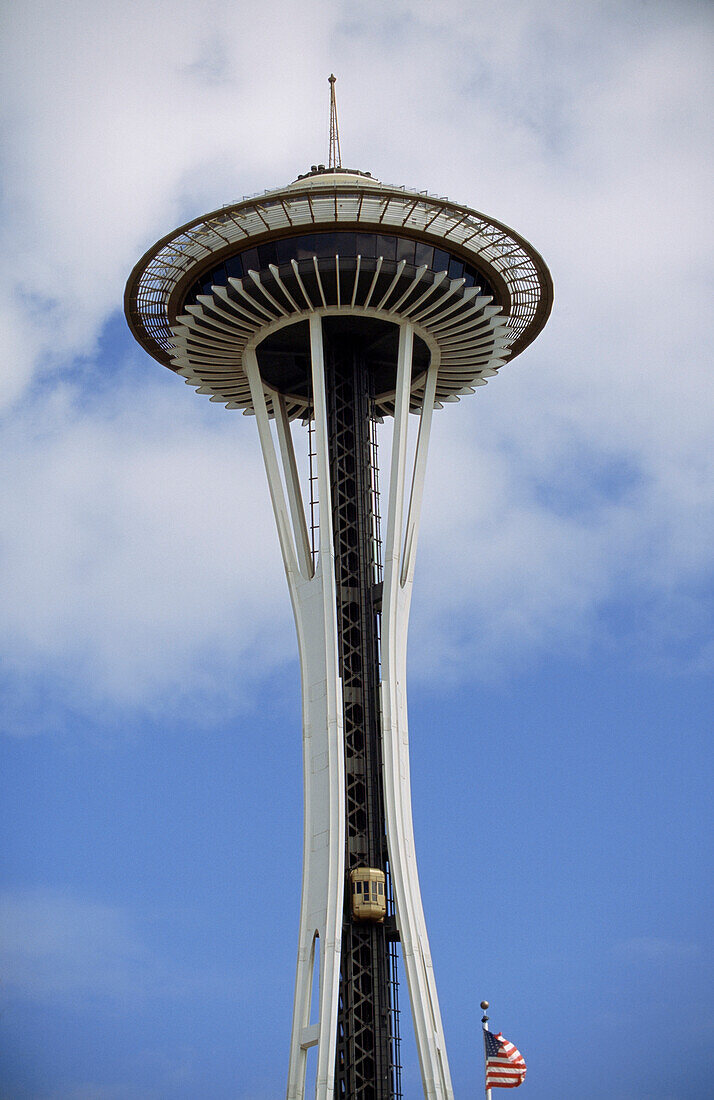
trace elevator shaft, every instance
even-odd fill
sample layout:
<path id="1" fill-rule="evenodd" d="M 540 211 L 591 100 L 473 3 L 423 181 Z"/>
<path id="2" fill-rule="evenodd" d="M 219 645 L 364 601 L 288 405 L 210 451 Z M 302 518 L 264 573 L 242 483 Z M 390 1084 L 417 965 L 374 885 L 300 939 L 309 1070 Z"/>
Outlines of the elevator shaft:
<path id="1" fill-rule="evenodd" d="M 330 475 L 334 537 L 339 660 L 343 691 L 346 811 L 345 872 L 366 866 L 388 871 L 382 780 L 382 763 L 379 700 L 379 612 L 377 578 L 376 501 L 371 434 L 373 411 L 370 374 L 358 335 L 326 331 L 325 354 Z M 396 1060 L 390 1033 L 391 989 L 388 925 L 353 919 L 347 875 L 345 880 L 334 1096 L 340 1100 L 394 1100 L 392 1067 Z"/>

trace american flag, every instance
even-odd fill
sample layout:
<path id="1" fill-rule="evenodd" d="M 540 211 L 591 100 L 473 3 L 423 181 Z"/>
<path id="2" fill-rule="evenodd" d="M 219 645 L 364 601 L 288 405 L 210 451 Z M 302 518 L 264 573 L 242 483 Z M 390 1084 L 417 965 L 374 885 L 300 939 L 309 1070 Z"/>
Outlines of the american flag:
<path id="1" fill-rule="evenodd" d="M 526 1065 L 523 1057 L 514 1045 L 503 1037 L 502 1033 L 493 1034 L 489 1031 L 484 1031 L 486 1058 L 486 1089 L 495 1088 L 511 1088 L 520 1086 L 526 1078 Z"/>

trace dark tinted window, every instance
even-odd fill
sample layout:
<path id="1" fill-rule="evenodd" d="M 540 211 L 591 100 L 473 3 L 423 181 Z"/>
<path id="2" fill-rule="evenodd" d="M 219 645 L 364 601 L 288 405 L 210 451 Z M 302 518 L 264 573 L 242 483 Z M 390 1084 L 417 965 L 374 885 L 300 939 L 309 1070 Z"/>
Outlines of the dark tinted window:
<path id="1" fill-rule="evenodd" d="M 227 274 L 230 277 L 240 278 L 244 275 L 243 263 L 240 256 L 235 256 L 226 261 L 225 266 Z"/>
<path id="2" fill-rule="evenodd" d="M 338 251 L 337 234 L 331 233 L 320 233 L 315 235 L 315 243 L 314 254 L 321 258 L 326 258 L 335 255 Z"/>
<path id="3" fill-rule="evenodd" d="M 382 256 L 388 260 L 396 260 L 396 253 L 397 237 L 379 234 L 377 237 L 377 254 Z"/>
<path id="4" fill-rule="evenodd" d="M 276 241 L 277 260 L 278 264 L 288 263 L 292 258 L 297 258 L 294 240 L 287 239 Z"/>
<path id="5" fill-rule="evenodd" d="M 339 254 L 351 257 L 357 255 L 356 242 L 356 234 L 351 232 L 343 232 L 335 235 L 339 238 Z"/>
<path id="6" fill-rule="evenodd" d="M 413 266 L 415 262 L 415 242 L 407 239 L 397 238 L 397 242 L 396 259 L 399 261 L 404 260 L 409 264 Z"/>
<path id="7" fill-rule="evenodd" d="M 277 262 L 277 249 L 275 241 L 258 246 L 258 256 L 261 268 L 265 268 Z"/>
<path id="8" fill-rule="evenodd" d="M 487 280 L 475 269 L 445 251 L 424 243 L 390 234 L 343 231 L 316 232 L 266 243 L 255 248 L 249 248 L 232 257 L 199 279 L 187 294 L 185 303 L 195 302 L 197 293 L 210 293 L 212 285 L 225 285 L 229 277 L 242 278 L 251 270 L 265 270 L 271 264 L 287 264 L 294 259 L 303 264 L 316 254 L 319 258 L 361 256 L 368 260 L 382 255 L 386 260 L 403 261 L 414 267 L 426 266 L 433 271 L 447 271 L 450 278 L 464 278 L 467 286 L 479 285 L 485 294 L 494 295 Z"/>
<path id="9" fill-rule="evenodd" d="M 317 234 L 308 234 L 304 236 L 285 242 L 287 245 L 292 244 L 295 249 L 295 258 L 298 260 L 307 259 L 315 254 L 316 242 Z"/>
<path id="10" fill-rule="evenodd" d="M 355 233 L 356 243 L 356 253 L 366 258 L 374 258 L 376 254 L 376 235 L 365 233 Z"/>
<path id="11" fill-rule="evenodd" d="M 245 273 L 246 273 L 250 270 L 259 270 L 260 266 L 257 249 L 249 249 L 241 254 Z"/>
<path id="12" fill-rule="evenodd" d="M 433 246 L 431 246 L 417 241 L 415 249 L 415 264 L 417 267 L 425 265 L 430 268 L 432 267 L 434 252 Z"/>

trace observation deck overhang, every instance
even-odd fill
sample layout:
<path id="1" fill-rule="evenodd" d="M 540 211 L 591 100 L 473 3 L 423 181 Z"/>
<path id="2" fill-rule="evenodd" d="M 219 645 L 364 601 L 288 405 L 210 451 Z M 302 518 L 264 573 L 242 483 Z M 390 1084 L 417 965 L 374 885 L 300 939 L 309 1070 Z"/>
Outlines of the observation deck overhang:
<path id="1" fill-rule="evenodd" d="M 177 351 L 175 327 L 191 288 L 201 276 L 225 260 L 251 246 L 297 236 L 313 230 L 357 230 L 408 237 L 447 251 L 483 275 L 485 283 L 493 289 L 495 304 L 501 307 L 503 348 L 512 358 L 526 348 L 544 326 L 552 305 L 552 280 L 543 259 L 523 238 L 504 225 L 469 208 L 429 194 L 383 184 L 365 175 L 332 172 L 306 176 L 287 186 L 224 207 L 184 225 L 158 242 L 137 264 L 126 286 L 125 311 L 134 336 L 155 359 L 174 369 Z"/>

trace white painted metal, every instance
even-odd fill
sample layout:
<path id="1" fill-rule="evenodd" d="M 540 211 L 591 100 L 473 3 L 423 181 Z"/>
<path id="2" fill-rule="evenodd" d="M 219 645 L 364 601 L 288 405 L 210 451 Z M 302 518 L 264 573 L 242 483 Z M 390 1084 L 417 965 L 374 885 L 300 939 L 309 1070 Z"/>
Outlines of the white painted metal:
<path id="1" fill-rule="evenodd" d="M 304 847 L 301 916 L 287 1100 L 303 1100 L 307 1052 L 315 1044 L 318 1049 L 316 1100 L 333 1100 L 344 865 L 344 797 L 341 690 L 338 665 L 334 552 L 331 518 L 321 321 L 322 310 L 310 315 L 310 331 L 320 514 L 320 552 L 314 574 L 309 551 L 304 509 L 284 400 L 268 390 L 275 415 L 287 500 L 269 422 L 266 387 L 260 378 L 254 342 L 243 351 L 244 369 L 249 382 L 296 623 L 302 676 L 304 739 Z M 412 477 L 407 476 L 407 432 L 415 325 L 403 320 L 400 325 L 396 406 L 384 558 L 381 694 L 386 824 L 397 921 L 410 996 L 425 1097 L 429 1100 L 449 1100 L 453 1095 L 417 873 L 411 809 L 406 698 L 406 636 L 428 444 L 439 364 L 437 352 L 426 377 Z M 320 937 L 319 1003 L 311 1021 L 311 996 L 316 935 Z M 404 525 L 407 493 L 410 501 Z"/>
<path id="2" fill-rule="evenodd" d="M 316 1100 L 333 1099 L 344 873 L 345 809 L 341 682 L 339 674 L 334 547 L 331 513 L 322 324 L 322 317 L 346 311 L 387 316 L 400 326 L 391 467 L 386 525 L 381 646 L 382 678 L 380 687 L 386 827 L 397 924 L 410 997 L 425 1097 L 429 1100 L 454 1100 L 418 879 L 411 808 L 406 690 L 406 647 L 409 611 L 430 429 L 441 366 L 441 349 L 431 333 L 411 319 L 351 306 L 307 310 L 301 314 L 309 320 L 319 505 L 319 555 L 314 569 L 285 398 L 264 383 L 260 375 L 255 347 L 267 335 L 296 318 L 276 317 L 254 330 L 247 344 L 242 333 L 226 353 L 239 361 L 255 414 L 297 630 L 303 698 L 304 826 L 303 880 L 297 968 L 287 1093 L 288 1100 L 304 1100 L 307 1050 L 317 1046 Z M 427 341 L 432 356 L 427 375 L 412 381 L 413 340 L 418 333 Z M 412 469 L 407 460 L 408 410 L 420 396 L 420 421 Z M 316 936 L 320 941 L 318 1005 L 310 1012 Z M 276 420 L 277 449 L 270 426 L 271 416 Z"/>
<path id="3" fill-rule="evenodd" d="M 407 289 L 392 302 L 399 275 L 395 275 L 376 307 L 371 302 L 382 257 L 377 258 L 377 270 L 366 293 L 359 294 L 356 279 L 349 304 L 328 303 L 316 257 L 313 258 L 321 306 L 313 304 L 294 264 L 294 295 L 286 285 L 286 300 L 291 303 L 290 313 L 278 305 L 273 296 L 263 288 L 259 273 L 253 272 L 242 281 L 231 277 L 230 286 L 242 296 L 237 300 L 222 286 L 213 286 L 211 294 L 199 294 L 195 305 L 190 305 L 173 327 L 174 344 L 171 363 L 192 387 L 231 408 L 253 411 L 251 391 L 241 364 L 243 350 L 282 326 L 300 321 L 315 313 L 325 315 L 348 311 L 354 315 L 380 317 L 398 323 L 407 316 L 414 325 L 414 332 L 433 350 L 438 350 L 439 369 L 436 384 L 436 403 L 457 399 L 460 393 L 494 375 L 510 354 L 506 344 L 506 326 L 499 307 L 490 304 L 492 298 L 479 294 L 477 288 L 463 288 L 463 280 L 449 280 L 443 271 L 437 274 L 432 285 L 404 310 L 402 304 L 424 276 L 425 268 L 417 269 Z M 304 415 L 309 404 L 306 398 L 290 396 L 288 416 Z M 379 415 L 392 414 L 394 394 L 376 395 Z M 265 294 L 260 304 L 247 294 L 243 284 L 247 279 Z M 295 297 L 299 290 L 308 306 L 300 306 Z M 336 255 L 333 260 L 337 277 L 340 263 Z"/>
<path id="4" fill-rule="evenodd" d="M 304 532 L 304 509 L 297 480 L 292 442 L 284 417 L 279 418 L 278 429 L 286 482 L 296 523 L 291 526 L 291 510 L 285 498 L 278 459 L 270 429 L 267 404 L 254 346 L 245 349 L 243 361 L 250 387 L 297 631 L 302 683 L 304 798 L 303 879 L 292 1033 L 287 1088 L 287 1100 L 303 1100 L 307 1050 L 317 1044 L 316 1100 L 333 1100 L 345 844 L 344 769 L 341 683 L 338 664 L 334 548 L 331 514 L 321 322 L 316 316 L 311 327 L 312 368 L 318 457 L 319 524 L 320 553 L 314 574 Z M 320 937 L 319 968 L 319 995 L 315 1021 L 311 1021 L 311 998 L 316 935 Z"/>
<path id="5" fill-rule="evenodd" d="M 429 1100 L 452 1100 L 453 1094 L 431 957 L 420 895 L 412 821 L 406 695 L 406 645 L 415 552 L 438 365 L 433 363 L 428 372 L 414 463 L 405 547 L 403 537 L 407 471 L 407 432 L 412 350 L 414 330 L 410 322 L 401 322 L 399 356 L 386 537 L 384 547 L 384 579 L 381 642 L 382 670 L 381 693 L 385 810 L 387 835 L 397 923 L 408 984 L 425 1097 Z"/>
<path id="6" fill-rule="evenodd" d="M 218 210 L 180 229 L 152 249 L 136 268 L 134 322 L 160 349 L 170 354 L 172 342 L 168 305 L 178 285 L 192 268 L 205 263 L 228 245 L 246 248 L 269 232 L 288 232 L 298 227 L 331 227 L 340 222 L 379 234 L 388 226 L 392 232 L 415 235 L 439 248 L 450 247 L 479 268 L 483 261 L 504 281 L 511 299 L 507 341 L 509 347 L 530 331 L 533 337 L 543 323 L 536 320 L 539 304 L 548 293 L 549 279 L 539 255 L 513 231 L 476 211 L 425 193 L 387 185 L 362 174 L 326 173 L 298 179 L 292 184 Z"/>

